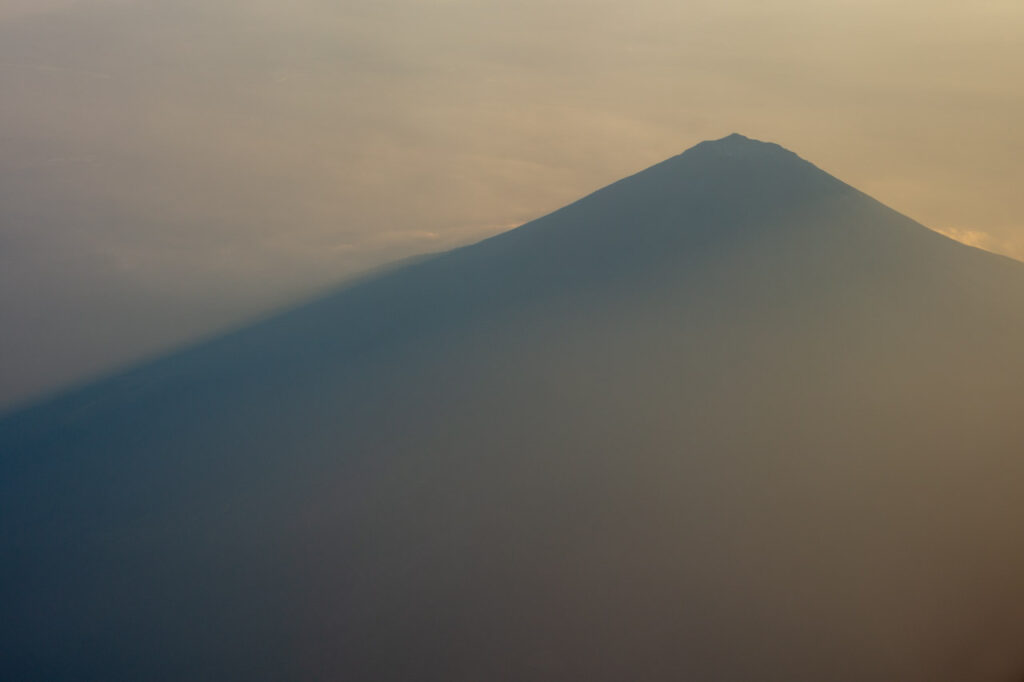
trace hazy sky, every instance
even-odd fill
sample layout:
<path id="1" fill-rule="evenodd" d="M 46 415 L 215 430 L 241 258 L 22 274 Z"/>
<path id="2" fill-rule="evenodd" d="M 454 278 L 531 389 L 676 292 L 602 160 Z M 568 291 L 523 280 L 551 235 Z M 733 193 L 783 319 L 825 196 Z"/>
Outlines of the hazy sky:
<path id="1" fill-rule="evenodd" d="M 990 249 L 1024 258 L 1024 5 L 1018 0 L 880 2 L 873 0 L 703 0 L 691 3 L 662 0 L 293 0 L 0 0 L 0 406 L 215 330 L 395 258 L 471 241 L 521 223 L 704 140 L 736 132 L 778 142 L 919 221 Z"/>

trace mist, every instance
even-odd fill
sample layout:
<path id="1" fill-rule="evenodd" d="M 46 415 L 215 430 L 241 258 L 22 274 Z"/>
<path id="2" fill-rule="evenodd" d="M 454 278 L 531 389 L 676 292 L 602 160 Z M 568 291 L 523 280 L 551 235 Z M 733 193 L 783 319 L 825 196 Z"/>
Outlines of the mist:
<path id="1" fill-rule="evenodd" d="M 732 136 L 703 144 L 513 231 L 355 282 L 282 314 L 0 420 L 0 596 L 8 616 L 0 624 L 0 672 L 18 680 L 128 679 L 605 680 L 745 679 L 940 682 L 1013 680 L 1024 670 L 1024 545 L 1020 537 L 1024 385 L 1024 264 L 954 242 L 895 212 L 778 146 Z"/>
<path id="2" fill-rule="evenodd" d="M 1024 13 L 1017 3 L 904 3 L 897 8 L 874 2 L 637 2 L 494 3 L 481 1 L 300 3 L 101 0 L 5 1 L 0 4 L 0 322 L 0 405 L 12 405 L 267 313 L 395 259 L 470 243 L 518 225 L 697 142 L 738 129 L 786 143 L 863 189 L 933 227 L 983 248 L 1017 256 L 1023 254 L 1020 215 L 1024 59 L 1020 42 Z"/>

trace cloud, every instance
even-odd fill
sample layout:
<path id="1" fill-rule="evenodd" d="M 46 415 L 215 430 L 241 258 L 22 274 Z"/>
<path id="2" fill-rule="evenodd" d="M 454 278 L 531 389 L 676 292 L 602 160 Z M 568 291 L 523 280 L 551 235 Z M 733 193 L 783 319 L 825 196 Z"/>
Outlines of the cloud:
<path id="1" fill-rule="evenodd" d="M 996 253 L 1006 255 L 1024 261 L 1024 239 L 1019 239 L 999 237 L 987 232 L 979 230 L 950 227 L 936 229 L 941 233 L 965 244 Z M 1010 231 L 1020 235 L 1024 235 L 1024 229 Z"/>
<path id="2" fill-rule="evenodd" d="M 977 230 L 954 228 L 938 229 L 938 231 L 964 244 L 988 250 L 994 250 L 994 246 L 996 241 L 991 234 Z"/>

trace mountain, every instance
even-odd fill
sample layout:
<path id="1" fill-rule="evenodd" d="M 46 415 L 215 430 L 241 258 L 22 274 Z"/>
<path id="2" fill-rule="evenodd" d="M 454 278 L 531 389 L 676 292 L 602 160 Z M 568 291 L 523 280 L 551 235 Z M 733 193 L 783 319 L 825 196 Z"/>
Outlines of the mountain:
<path id="1" fill-rule="evenodd" d="M 0 421 L 0 678 L 14 680 L 457 680 L 946 681 L 1019 679 L 1024 672 L 1024 445 L 1024 264 L 956 243 L 885 207 L 779 146 L 734 136 L 704 143 L 511 232 L 371 277 L 263 322 L 74 391 Z"/>

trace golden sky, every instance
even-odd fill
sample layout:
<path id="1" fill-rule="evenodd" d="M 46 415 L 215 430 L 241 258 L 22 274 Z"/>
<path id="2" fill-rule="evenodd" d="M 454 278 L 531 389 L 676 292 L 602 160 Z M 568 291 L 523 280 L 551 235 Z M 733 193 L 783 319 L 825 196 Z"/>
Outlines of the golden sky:
<path id="1" fill-rule="evenodd" d="M 470 241 L 521 223 L 704 140 L 735 132 L 778 143 L 926 225 L 994 250 L 1024 259 L 1024 3 L 1014 0 L 880 2 L 875 0 L 701 1 L 521 0 L 0 0 L 0 326 L 13 330 L 0 345 L 0 403 L 215 329 L 394 258 Z"/>

